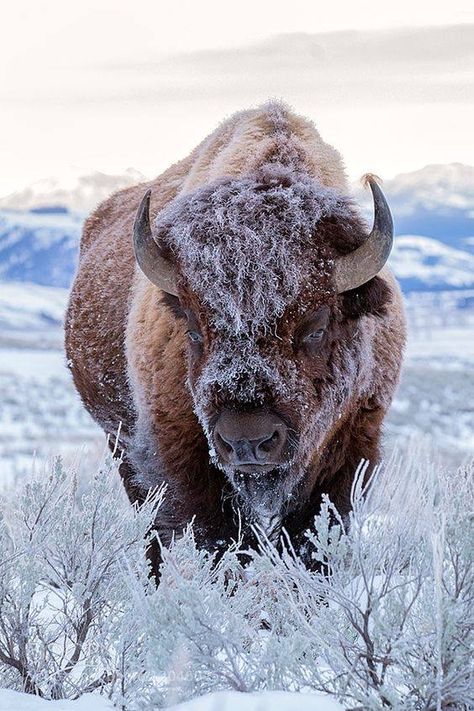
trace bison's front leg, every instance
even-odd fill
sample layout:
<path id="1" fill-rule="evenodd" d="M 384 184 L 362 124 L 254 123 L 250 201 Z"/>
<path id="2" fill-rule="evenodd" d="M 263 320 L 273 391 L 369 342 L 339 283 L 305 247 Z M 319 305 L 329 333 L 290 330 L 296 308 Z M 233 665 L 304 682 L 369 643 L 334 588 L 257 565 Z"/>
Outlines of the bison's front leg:
<path id="1" fill-rule="evenodd" d="M 146 492 L 136 484 L 135 473 L 132 467 L 128 462 L 123 454 L 119 467 L 119 473 L 128 497 L 131 503 L 139 506 L 143 504 L 146 498 Z M 154 577 L 157 583 L 159 579 L 159 570 L 161 563 L 161 557 L 160 548 L 156 536 L 152 535 L 151 539 L 146 551 L 146 558 L 148 562 L 150 570 L 150 577 Z M 148 532 L 150 533 L 156 529 L 153 525 Z"/>

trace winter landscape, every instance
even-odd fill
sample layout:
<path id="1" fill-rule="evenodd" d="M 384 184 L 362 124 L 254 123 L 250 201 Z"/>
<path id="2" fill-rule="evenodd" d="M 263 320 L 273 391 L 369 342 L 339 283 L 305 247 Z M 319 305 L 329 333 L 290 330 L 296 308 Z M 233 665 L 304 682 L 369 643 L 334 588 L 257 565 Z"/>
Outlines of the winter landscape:
<path id="1" fill-rule="evenodd" d="M 474 4 L 472 0 L 320 3 L 303 0 L 242 0 L 229 6 L 217 0 L 175 2 L 98 0 L 17 0 L 1 5 L 0 69 L 0 711 L 474 711 Z M 78 251 L 86 219 L 107 198 L 125 188 L 128 194 L 110 201 L 87 223 L 81 265 Z M 401 286 L 376 277 L 387 262 Z M 403 351 L 402 302 L 406 313 L 407 343 Z"/>
<path id="2" fill-rule="evenodd" d="M 403 288 L 409 324 L 409 338 L 401 384 L 385 429 L 385 462 L 372 494 L 364 501 L 356 486 L 353 528 L 328 532 L 329 502 L 321 514 L 310 537 L 316 556 L 328 566 L 329 578 L 308 574 L 293 556 L 289 540 L 281 557 L 262 538 L 262 550 L 247 569 L 240 568 L 238 541 L 218 566 L 212 566 L 212 557 L 196 550 L 191 529 L 164 554 L 163 585 L 154 593 L 143 571 L 144 537 L 163 491 L 136 513 L 125 502 L 114 466 L 106 457 L 106 442 L 73 390 L 63 351 L 62 320 L 75 267 L 80 230 L 85 214 L 109 192 L 141 180 L 135 170 L 120 176 L 97 174 L 76 177 L 69 186 L 49 179 L 0 200 L 0 481 L 1 503 L 0 664 L 0 711 L 135 709 L 171 707 L 189 711 L 395 709 L 472 708 L 474 696 L 469 674 L 472 606 L 472 548 L 469 536 L 474 430 L 474 167 L 453 164 L 430 166 L 395 178 L 384 186 L 394 212 L 397 236 L 390 263 Z M 366 194 L 354 185 L 355 196 L 370 213 Z M 396 569 L 403 557 L 406 567 L 403 575 Z M 354 560 L 346 567 L 348 551 Z"/>
<path id="3" fill-rule="evenodd" d="M 101 434 L 82 407 L 70 381 L 63 353 L 62 319 L 75 266 L 83 216 L 110 190 L 118 189 L 141 179 L 132 169 L 122 176 L 93 175 L 81 176 L 67 188 L 51 179 L 0 200 L 0 315 L 1 439 L 2 487 L 44 463 L 50 455 L 62 454 L 80 460 L 82 465 L 100 456 L 104 445 Z M 387 451 L 411 438 L 430 440 L 444 459 L 459 463 L 474 453 L 474 190 L 474 168 L 457 164 L 444 166 L 428 166 L 414 174 L 401 175 L 384 186 L 394 211 L 397 235 L 390 263 L 403 288 L 409 324 L 409 335 L 404 372 L 398 396 L 392 408 L 386 434 Z M 355 196 L 371 211 L 366 194 L 354 185 Z"/>

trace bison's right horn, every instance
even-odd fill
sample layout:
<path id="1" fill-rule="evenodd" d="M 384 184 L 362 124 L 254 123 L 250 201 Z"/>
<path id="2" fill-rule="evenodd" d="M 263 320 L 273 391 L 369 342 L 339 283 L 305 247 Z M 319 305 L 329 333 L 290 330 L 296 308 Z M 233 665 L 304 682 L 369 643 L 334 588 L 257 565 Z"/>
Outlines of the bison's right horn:
<path id="1" fill-rule="evenodd" d="M 150 225 L 150 217 L 149 212 L 151 191 L 149 188 L 142 199 L 135 218 L 133 234 L 134 238 L 134 251 L 137 262 L 142 271 L 151 282 L 166 292 L 176 296 L 178 295 L 176 284 L 176 278 L 175 269 L 172 263 L 163 256 L 160 247 L 153 238 Z"/>

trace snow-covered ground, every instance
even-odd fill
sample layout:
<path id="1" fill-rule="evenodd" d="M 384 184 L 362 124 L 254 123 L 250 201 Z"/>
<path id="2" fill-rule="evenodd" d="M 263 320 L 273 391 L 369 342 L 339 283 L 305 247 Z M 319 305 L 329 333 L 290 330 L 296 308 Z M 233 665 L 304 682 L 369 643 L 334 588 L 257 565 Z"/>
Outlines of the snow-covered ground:
<path id="1" fill-rule="evenodd" d="M 8 329 L 12 331 L 50 331 L 52 327 L 61 325 L 68 296 L 68 290 L 56 287 L 41 286 L 33 283 L 2 282 L 0 294 L 0 329 L 4 331 Z"/>
<path id="2" fill-rule="evenodd" d="M 173 711 L 342 711 L 343 707 L 335 701 L 325 696 L 317 694 L 306 694 L 274 691 L 246 694 L 235 692 L 218 692 L 172 707 Z"/>
<path id="3" fill-rule="evenodd" d="M 170 707 L 168 711 L 342 711 L 343 707 L 331 698 L 316 694 L 303 694 L 278 691 L 247 694 L 232 692 L 218 692 Z M 109 711 L 114 708 L 111 702 L 103 696 L 87 694 L 74 701 L 66 700 L 48 701 L 29 695 L 0 688 L 0 711 Z"/>
<path id="4" fill-rule="evenodd" d="M 60 350 L 5 348 L 0 348 L 0 487 L 4 488 L 16 478 L 31 472 L 33 466 L 42 466 L 46 460 L 59 454 L 64 456 L 67 462 L 80 461 L 82 466 L 99 457 L 103 447 L 103 436 L 85 410 L 73 387 L 63 354 Z"/>
<path id="5" fill-rule="evenodd" d="M 62 348 L 63 339 L 62 320 L 67 297 L 67 290 L 28 284 L 3 283 L 0 296 L 0 488 L 4 488 L 16 478 L 30 472 L 33 466 L 42 466 L 47 459 L 58 454 L 65 456 L 67 461 L 90 461 L 90 457 L 98 458 L 103 447 L 103 437 L 85 410 L 72 384 Z"/>
<path id="6" fill-rule="evenodd" d="M 76 700 L 60 700 L 54 701 L 44 700 L 36 696 L 6 689 L 0 689 L 0 711 L 109 711 L 114 708 L 112 703 L 104 697 L 98 695 L 86 694 Z"/>

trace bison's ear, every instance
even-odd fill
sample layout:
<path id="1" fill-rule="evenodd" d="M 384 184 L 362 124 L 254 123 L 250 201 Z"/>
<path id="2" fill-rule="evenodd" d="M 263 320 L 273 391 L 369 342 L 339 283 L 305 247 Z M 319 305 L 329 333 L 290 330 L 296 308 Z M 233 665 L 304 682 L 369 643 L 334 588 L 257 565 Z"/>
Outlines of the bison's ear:
<path id="1" fill-rule="evenodd" d="M 390 289 L 385 280 L 379 277 L 376 277 L 355 289 L 347 291 L 340 295 L 342 313 L 345 318 L 354 319 L 367 315 L 383 316 L 386 312 L 386 308 L 390 300 L 391 294 Z"/>
<path id="2" fill-rule="evenodd" d="M 163 254 L 162 248 L 153 238 L 150 223 L 149 209 L 150 205 L 151 190 L 148 190 L 143 197 L 138 209 L 135 220 L 133 232 L 134 247 L 135 257 L 140 268 L 148 279 L 157 286 L 167 293 L 177 296 L 178 294 L 176 283 L 176 271 L 174 265 Z"/>
<path id="3" fill-rule="evenodd" d="M 165 291 L 162 296 L 161 301 L 169 309 L 172 314 L 176 319 L 187 320 L 187 315 L 183 308 L 179 299 L 175 296 Z"/>

